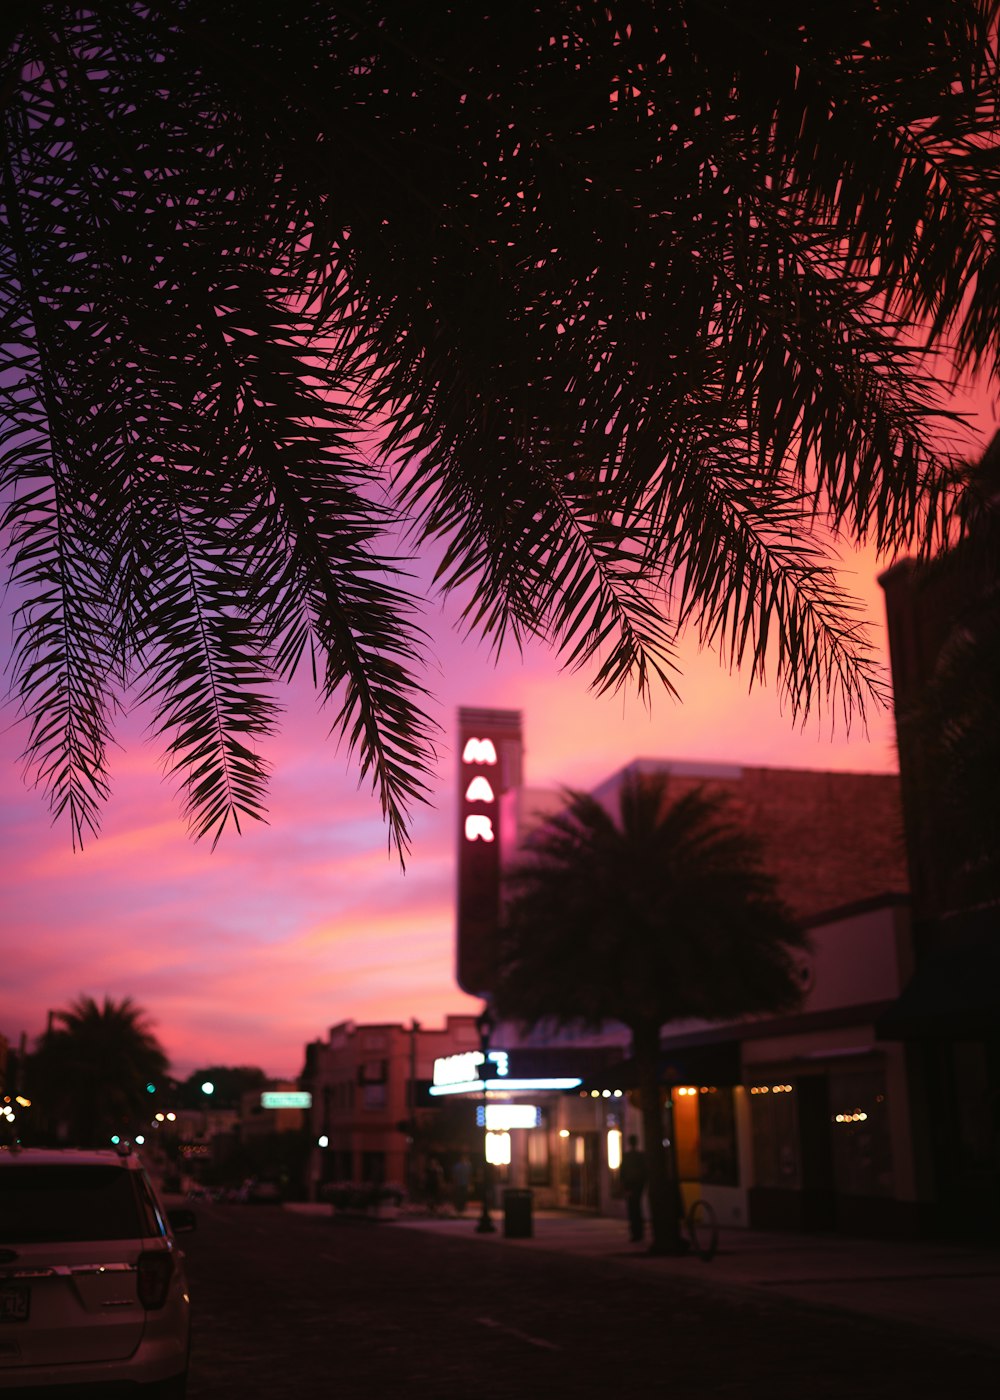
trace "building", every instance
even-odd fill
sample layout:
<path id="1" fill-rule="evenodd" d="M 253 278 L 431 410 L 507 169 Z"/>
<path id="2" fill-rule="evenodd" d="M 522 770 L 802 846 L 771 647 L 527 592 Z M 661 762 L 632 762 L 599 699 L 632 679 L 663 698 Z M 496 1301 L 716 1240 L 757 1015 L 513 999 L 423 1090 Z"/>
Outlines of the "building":
<path id="1" fill-rule="evenodd" d="M 1000 584 L 998 485 L 1000 478 L 1000 437 L 994 439 L 977 471 L 984 508 L 963 541 L 928 564 L 903 559 L 879 577 L 885 596 L 914 919 L 915 968 L 897 1003 L 879 1022 L 882 1037 L 903 1044 L 918 1067 L 929 1127 L 929 1167 L 938 1229 L 979 1239 L 1000 1239 L 1000 892 L 995 848 L 985 882 L 982 865 L 972 872 L 949 826 L 969 832 L 968 815 L 958 824 L 935 779 L 936 742 L 919 723 L 923 700 L 954 640 L 971 628 L 979 629 L 979 646 L 989 651 L 979 681 L 996 686 Z M 997 773 L 996 708 L 1000 695 L 980 695 L 984 708 L 956 717 L 978 725 L 985 781 L 977 796 L 987 802 L 988 812 L 974 806 L 976 833 L 996 829 L 994 794 Z"/>
<path id="2" fill-rule="evenodd" d="M 476 1050 L 480 1042 L 474 1017 L 466 1015 L 448 1016 L 441 1029 L 427 1029 L 418 1023 L 359 1025 L 350 1020 L 331 1027 L 327 1039 L 308 1044 L 300 1086 L 312 1094 L 309 1125 L 312 1144 L 309 1168 L 309 1194 L 315 1199 L 326 1185 L 345 1182 L 359 1185 L 396 1184 L 418 1195 L 429 1159 L 438 1160 L 445 1171 L 450 1157 L 461 1151 L 463 1125 L 445 1122 L 429 1094 L 435 1059 Z"/>
<path id="3" fill-rule="evenodd" d="M 674 1138 L 684 1191 L 709 1198 L 724 1223 L 906 1235 L 924 1228 L 932 1198 L 926 1167 L 928 1114 L 909 1047 L 879 1038 L 879 1021 L 892 1008 L 914 970 L 900 784 L 896 775 L 828 772 L 640 758 L 593 790 L 610 808 L 626 775 L 654 771 L 668 776 L 668 790 L 679 797 L 697 785 L 723 792 L 734 813 L 758 836 L 781 894 L 812 935 L 812 954 L 802 962 L 803 1002 L 795 1016 L 760 1018 L 726 1025 L 690 1023 L 665 1027 L 662 1036 L 665 1131 Z M 641 1126 L 621 1027 L 615 1064 L 593 1071 L 579 1055 L 580 1089 L 552 1096 L 536 1120 L 500 1153 L 500 1182 L 534 1187 L 539 1203 L 625 1214 L 616 1176 L 622 1140 Z M 559 796 L 515 785 L 487 795 L 472 771 L 489 753 L 471 730 L 481 712 L 462 711 L 461 797 L 467 808 L 476 796 L 498 819 L 500 900 L 504 868 L 535 823 L 558 806 Z M 480 989 L 488 991 L 489 957 L 469 950 L 470 925 L 459 920 L 465 965 L 477 965 Z M 488 713 L 494 731 L 520 740 L 520 716 Z M 513 1027 L 500 1027 L 492 1041 L 514 1060 L 522 1044 Z M 469 860 L 469 829 L 460 823 L 459 863 Z M 555 1046 L 544 1029 L 535 1035 L 536 1048 Z M 498 1081 L 490 1096 L 514 1103 Z"/>

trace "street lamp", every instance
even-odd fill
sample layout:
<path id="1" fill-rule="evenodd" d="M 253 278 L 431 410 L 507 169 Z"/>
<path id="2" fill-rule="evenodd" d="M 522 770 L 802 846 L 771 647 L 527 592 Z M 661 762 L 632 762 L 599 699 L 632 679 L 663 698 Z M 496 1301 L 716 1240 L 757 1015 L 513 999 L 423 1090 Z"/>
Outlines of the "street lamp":
<path id="1" fill-rule="evenodd" d="M 487 1091 L 487 1083 L 490 1073 L 490 1063 L 488 1059 L 490 1039 L 496 1024 L 487 1003 L 475 1021 L 480 1040 L 480 1047 L 482 1058 L 478 1068 L 482 1086 L 483 1128 L 483 1187 L 481 1212 L 476 1228 L 476 1232 L 484 1233 L 495 1232 L 495 1227 L 490 1215 L 491 1167 L 487 1152 L 488 1133 L 486 1108 L 488 1096 Z"/>

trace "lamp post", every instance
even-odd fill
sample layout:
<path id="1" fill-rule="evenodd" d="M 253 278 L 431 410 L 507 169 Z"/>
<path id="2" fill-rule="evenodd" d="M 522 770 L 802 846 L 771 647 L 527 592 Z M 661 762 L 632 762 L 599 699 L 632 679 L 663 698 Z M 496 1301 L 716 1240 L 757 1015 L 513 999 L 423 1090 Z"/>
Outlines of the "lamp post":
<path id="1" fill-rule="evenodd" d="M 490 1072 L 488 1056 L 491 1035 L 496 1025 L 489 1007 L 485 1005 L 481 1013 L 476 1019 L 476 1025 L 479 1036 L 482 1059 L 478 1068 L 482 1086 L 483 1130 L 483 1187 L 481 1212 L 476 1228 L 476 1232 L 485 1233 L 496 1231 L 490 1215 L 491 1174 L 491 1165 L 487 1153 L 488 1132 L 486 1111 L 487 1103 L 487 1083 Z"/>

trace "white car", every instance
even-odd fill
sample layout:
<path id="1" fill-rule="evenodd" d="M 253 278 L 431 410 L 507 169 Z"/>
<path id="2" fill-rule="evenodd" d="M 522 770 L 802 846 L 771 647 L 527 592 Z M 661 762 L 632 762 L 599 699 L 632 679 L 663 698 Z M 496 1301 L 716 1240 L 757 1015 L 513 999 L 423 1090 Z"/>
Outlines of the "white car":
<path id="1" fill-rule="evenodd" d="M 131 1152 L 7 1147 L 0 1149 L 0 1393 L 65 1386 L 67 1398 L 117 1394 L 119 1389 L 160 1400 L 179 1400 L 185 1393 L 190 1337 L 190 1302 L 181 1253 L 173 1231 L 195 1228 L 191 1210 L 165 1211 L 139 1159 Z"/>

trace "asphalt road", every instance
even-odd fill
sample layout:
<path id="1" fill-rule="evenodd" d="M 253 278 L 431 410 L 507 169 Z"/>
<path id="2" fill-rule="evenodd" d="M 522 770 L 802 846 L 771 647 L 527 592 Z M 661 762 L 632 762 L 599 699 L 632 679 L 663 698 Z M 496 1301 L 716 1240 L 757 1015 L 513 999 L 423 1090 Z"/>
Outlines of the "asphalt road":
<path id="1" fill-rule="evenodd" d="M 184 1238 L 196 1317 L 189 1400 L 302 1400 L 321 1393 L 348 1400 L 401 1396 L 409 1400 L 528 1400 L 566 1395 L 582 1400 L 636 1395 L 698 1400 L 849 1400 L 948 1400 L 995 1395 L 997 1354 L 910 1328 L 743 1293 L 706 1288 L 693 1262 L 691 1280 L 666 1279 L 614 1261 L 494 1247 L 472 1232 L 443 1236 L 381 1223 L 295 1215 L 277 1207 L 198 1205 L 199 1229 Z"/>

